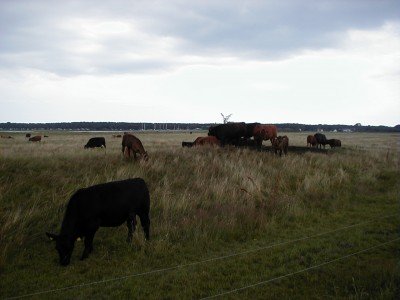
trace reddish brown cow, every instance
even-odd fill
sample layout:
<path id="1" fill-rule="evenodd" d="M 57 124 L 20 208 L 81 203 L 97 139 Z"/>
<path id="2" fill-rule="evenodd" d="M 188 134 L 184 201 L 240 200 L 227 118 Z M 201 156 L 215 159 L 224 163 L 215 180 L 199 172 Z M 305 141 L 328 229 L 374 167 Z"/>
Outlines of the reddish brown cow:
<path id="1" fill-rule="evenodd" d="M 194 142 L 194 146 L 210 145 L 215 146 L 220 146 L 221 144 L 219 140 L 214 136 L 209 136 L 205 137 L 198 137 Z"/>
<path id="2" fill-rule="evenodd" d="M 274 139 L 277 137 L 277 127 L 273 125 L 268 125 L 258 124 L 254 126 L 253 133 L 254 139 L 259 147 L 261 147 L 263 139 L 264 140 L 270 140 L 272 145 Z"/>
<path id="3" fill-rule="evenodd" d="M 315 137 L 313 136 L 315 135 L 308 135 L 307 138 L 307 147 L 315 147 L 317 145 L 317 141 Z"/>
<path id="4" fill-rule="evenodd" d="M 147 161 L 148 159 L 148 155 L 143 146 L 141 142 L 138 138 L 131 134 L 124 134 L 122 141 L 122 152 L 124 156 L 129 157 L 131 156 L 131 152 L 133 153 L 135 161 L 137 159 L 136 154 L 139 153 L 144 160 Z"/>
<path id="5" fill-rule="evenodd" d="M 30 138 L 29 137 L 29 141 L 34 142 L 40 142 L 41 140 L 41 136 L 35 136 Z"/>
<path id="6" fill-rule="evenodd" d="M 273 140 L 273 144 L 272 144 L 275 154 L 277 154 L 279 150 L 279 154 L 281 157 L 282 153 L 282 152 L 286 155 L 287 155 L 289 143 L 289 140 L 287 136 L 279 136 Z"/>

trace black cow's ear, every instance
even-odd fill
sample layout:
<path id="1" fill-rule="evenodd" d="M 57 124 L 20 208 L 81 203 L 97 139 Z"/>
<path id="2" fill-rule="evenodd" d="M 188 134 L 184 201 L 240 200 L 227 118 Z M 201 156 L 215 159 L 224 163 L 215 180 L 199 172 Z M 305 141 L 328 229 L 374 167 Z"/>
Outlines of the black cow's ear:
<path id="1" fill-rule="evenodd" d="M 53 241 L 57 240 L 58 236 L 58 235 L 46 232 L 46 236 L 51 240 L 55 240 Z"/>

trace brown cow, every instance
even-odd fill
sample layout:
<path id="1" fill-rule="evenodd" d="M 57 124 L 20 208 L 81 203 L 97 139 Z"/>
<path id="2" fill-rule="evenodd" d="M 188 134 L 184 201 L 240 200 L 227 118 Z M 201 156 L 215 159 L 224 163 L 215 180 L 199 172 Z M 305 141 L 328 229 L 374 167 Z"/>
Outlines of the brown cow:
<path id="1" fill-rule="evenodd" d="M 30 138 L 29 137 L 29 141 L 34 142 L 40 142 L 41 140 L 41 136 L 35 136 Z"/>
<path id="2" fill-rule="evenodd" d="M 258 147 L 262 147 L 262 141 L 265 140 L 270 140 L 272 145 L 274 140 L 277 136 L 277 127 L 273 125 L 268 125 L 258 124 L 254 126 L 253 132 L 254 140 L 255 140 Z"/>
<path id="3" fill-rule="evenodd" d="M 210 145 L 215 146 L 220 146 L 221 144 L 219 140 L 214 136 L 209 136 L 205 137 L 198 137 L 194 142 L 194 146 Z"/>
<path id="4" fill-rule="evenodd" d="M 119 138 L 123 136 L 120 134 L 116 134 L 118 135 L 113 135 L 113 138 Z"/>
<path id="5" fill-rule="evenodd" d="M 317 145 L 317 141 L 314 135 L 308 135 L 307 138 L 307 147 L 315 147 Z"/>
<path id="6" fill-rule="evenodd" d="M 6 139 L 12 139 L 12 136 L 8 135 L 1 135 L 1 138 Z"/>
<path id="7" fill-rule="evenodd" d="M 285 155 L 287 155 L 289 143 L 289 140 L 287 136 L 279 136 L 273 140 L 273 144 L 272 145 L 275 152 L 275 154 L 277 154 L 279 150 L 279 154 L 281 157 L 283 151 Z"/>
<path id="8" fill-rule="evenodd" d="M 144 160 L 147 161 L 148 159 L 148 155 L 143 146 L 140 140 L 132 134 L 127 133 L 123 135 L 122 144 L 122 152 L 125 157 L 130 157 L 132 152 L 135 160 L 137 159 L 136 154 L 139 153 Z"/>

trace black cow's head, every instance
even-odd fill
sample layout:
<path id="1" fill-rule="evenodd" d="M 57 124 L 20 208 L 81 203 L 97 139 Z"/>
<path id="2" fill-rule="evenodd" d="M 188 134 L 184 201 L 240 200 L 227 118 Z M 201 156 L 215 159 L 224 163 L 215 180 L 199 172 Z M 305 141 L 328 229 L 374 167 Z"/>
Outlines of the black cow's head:
<path id="1" fill-rule="evenodd" d="M 74 239 L 72 239 L 66 236 L 64 236 L 53 234 L 46 232 L 46 234 L 50 240 L 52 240 L 56 242 L 56 250 L 58 251 L 59 257 L 59 261 L 61 265 L 65 266 L 69 264 L 72 253 L 74 246 Z"/>

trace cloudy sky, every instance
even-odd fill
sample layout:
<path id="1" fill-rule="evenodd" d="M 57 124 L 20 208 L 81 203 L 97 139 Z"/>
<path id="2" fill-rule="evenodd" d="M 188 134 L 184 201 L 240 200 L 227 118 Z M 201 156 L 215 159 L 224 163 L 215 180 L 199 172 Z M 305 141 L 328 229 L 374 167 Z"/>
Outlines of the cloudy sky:
<path id="1" fill-rule="evenodd" d="M 174 122 L 221 122 L 220 113 L 232 114 L 232 121 L 275 123 L 344 124 L 395 125 L 400 123 L 400 1 L 373 0 L 311 1 L 292 0 L 262 1 L 147 1 L 82 1 L 0 0 L 0 122 L 58 122 L 81 121 Z"/>

